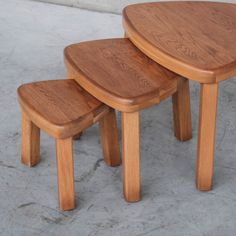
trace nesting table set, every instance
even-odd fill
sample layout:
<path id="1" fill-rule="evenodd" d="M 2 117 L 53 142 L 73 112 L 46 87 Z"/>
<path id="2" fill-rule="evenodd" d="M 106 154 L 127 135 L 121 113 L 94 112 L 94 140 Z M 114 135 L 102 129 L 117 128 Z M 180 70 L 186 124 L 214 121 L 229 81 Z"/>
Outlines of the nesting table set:
<path id="1" fill-rule="evenodd" d="M 191 114 L 189 92 L 189 80 L 197 81 L 201 84 L 196 178 L 197 188 L 202 191 L 212 190 L 213 174 L 218 87 L 219 82 L 230 78 L 236 74 L 236 4 L 205 2 L 163 2 L 131 5 L 123 9 L 123 24 L 125 32 L 125 39 L 110 39 L 85 42 L 68 46 L 65 50 L 65 62 L 68 73 L 68 82 L 55 82 L 49 86 L 50 81 L 37 84 L 23 85 L 18 91 L 20 102 L 24 115 L 22 154 L 22 162 L 31 166 L 39 162 L 39 127 L 57 138 L 58 179 L 60 207 L 64 210 L 69 210 L 75 208 L 73 180 L 73 161 L 72 148 L 73 136 L 98 121 L 101 129 L 103 152 L 106 163 L 111 166 L 116 166 L 121 163 L 114 109 L 122 112 L 122 156 L 124 195 L 127 201 L 132 202 L 141 200 L 140 187 L 140 169 L 139 112 L 143 109 L 159 103 L 172 95 L 175 136 L 181 141 L 192 139 Z M 49 113 L 56 112 L 57 116 L 64 116 L 63 120 Z M 28 131 L 24 131 L 26 126 Z"/>

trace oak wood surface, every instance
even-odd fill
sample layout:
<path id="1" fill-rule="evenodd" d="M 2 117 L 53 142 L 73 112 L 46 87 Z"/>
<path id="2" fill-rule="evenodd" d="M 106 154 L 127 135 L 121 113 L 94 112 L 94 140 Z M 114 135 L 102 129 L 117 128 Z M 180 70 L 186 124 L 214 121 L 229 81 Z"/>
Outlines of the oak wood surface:
<path id="1" fill-rule="evenodd" d="M 139 110 L 158 103 L 163 99 L 171 95 L 176 91 L 177 85 L 177 80 L 178 76 L 154 62 L 146 56 L 127 39 L 109 39 L 105 40 L 100 40 L 81 43 L 68 46 L 64 52 L 66 64 L 70 70 L 74 69 L 78 76 L 74 78 L 85 90 L 104 103 L 118 110 L 128 112 L 138 111 Z"/>
<path id="2" fill-rule="evenodd" d="M 54 81 L 46 81 L 38 82 L 22 85 L 18 90 L 18 95 L 19 101 L 23 110 L 35 124 L 50 134 L 57 138 L 66 138 L 77 134 L 84 129 L 97 122 L 100 117 L 109 112 L 109 108 L 93 97 L 85 91 L 73 80 L 56 80 Z"/>
<path id="3" fill-rule="evenodd" d="M 56 139 L 56 150 L 57 160 L 58 182 L 59 203 L 61 210 L 71 210 L 75 208 L 75 200 L 74 179 L 74 172 L 73 151 L 73 140 L 71 136 L 70 138 L 64 139 Z"/>
<path id="4" fill-rule="evenodd" d="M 21 155 L 21 159 L 22 163 L 30 167 L 32 167 L 38 164 L 40 160 L 40 130 L 27 116 L 23 111 L 22 116 L 22 136 Z"/>
<path id="5" fill-rule="evenodd" d="M 232 76 L 236 75 L 236 49 L 235 45 L 236 37 L 236 4 L 207 2 L 196 1 L 192 2 L 178 1 L 180 2 L 171 2 L 149 3 L 131 5 L 126 7 L 123 12 L 123 23 L 127 37 L 141 50 L 152 59 L 163 66 L 185 77 L 204 83 L 213 83 L 227 79 Z"/>
<path id="6" fill-rule="evenodd" d="M 212 189 L 213 182 L 214 160 L 215 142 L 216 122 L 217 110 L 218 88 L 218 84 L 201 84 L 200 108 L 199 125 L 198 148 L 198 154 L 197 167 L 196 180 L 197 188 L 202 191 L 207 191 Z"/>
<path id="7" fill-rule="evenodd" d="M 110 109 L 109 113 L 105 116 L 99 121 L 101 137 L 101 144 L 102 144 L 104 160 L 108 166 L 114 166 L 112 167 L 118 166 L 122 163 L 121 162 L 120 148 L 118 140 L 119 140 L 118 135 L 118 131 L 115 110 L 111 109 Z"/>
<path id="8" fill-rule="evenodd" d="M 190 99 L 189 84 L 189 80 L 185 78 L 179 78 L 178 82 L 177 91 L 172 97 L 173 108 L 174 128 L 176 138 L 180 140 L 181 141 L 186 141 L 191 139 L 192 137 L 192 129 L 191 112 Z"/>

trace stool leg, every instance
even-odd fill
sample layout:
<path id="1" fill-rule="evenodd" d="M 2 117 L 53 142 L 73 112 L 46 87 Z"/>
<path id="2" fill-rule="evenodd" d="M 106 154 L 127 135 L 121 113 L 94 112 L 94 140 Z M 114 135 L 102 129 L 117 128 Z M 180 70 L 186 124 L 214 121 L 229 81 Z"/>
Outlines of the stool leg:
<path id="1" fill-rule="evenodd" d="M 60 208 L 63 210 L 71 210 L 75 208 L 75 200 L 74 179 L 74 173 L 73 152 L 73 140 L 72 138 L 68 138 L 66 139 L 57 139 L 56 142 L 57 167 L 58 169 L 58 182 L 59 202 Z"/>
<path id="2" fill-rule="evenodd" d="M 99 124 L 100 126 L 101 140 L 103 151 L 104 159 L 107 165 L 113 167 L 121 165 L 120 150 L 118 139 L 118 132 L 116 118 L 115 110 L 111 109 L 110 108 L 110 112 L 100 120 Z"/>
<path id="3" fill-rule="evenodd" d="M 27 116 L 23 111 L 22 116 L 22 142 L 21 155 L 21 159 L 22 163 L 30 167 L 32 167 L 38 164 L 40 160 L 40 130 Z"/>
<path id="4" fill-rule="evenodd" d="M 217 108 L 218 88 L 218 84 L 201 84 L 200 108 L 199 119 L 199 123 L 198 146 L 198 154 L 197 167 L 196 180 L 197 188 L 202 191 L 207 191 L 212 189 L 213 176 L 214 166 L 214 160 L 215 140 L 216 122 Z"/>
<path id="5" fill-rule="evenodd" d="M 176 138 L 181 141 L 186 141 L 192 138 L 192 132 L 191 111 L 190 99 L 189 84 L 189 80 L 182 77 L 178 79 L 177 86 L 177 91 L 172 97 L 173 108 L 174 126 L 174 130 Z"/>
<path id="6" fill-rule="evenodd" d="M 122 133 L 123 155 L 123 181 L 124 195 L 125 199 L 129 202 L 135 202 L 141 200 L 140 187 L 140 141 L 139 137 L 140 133 L 139 120 L 139 112 L 130 113 L 126 113 L 122 112 Z"/>

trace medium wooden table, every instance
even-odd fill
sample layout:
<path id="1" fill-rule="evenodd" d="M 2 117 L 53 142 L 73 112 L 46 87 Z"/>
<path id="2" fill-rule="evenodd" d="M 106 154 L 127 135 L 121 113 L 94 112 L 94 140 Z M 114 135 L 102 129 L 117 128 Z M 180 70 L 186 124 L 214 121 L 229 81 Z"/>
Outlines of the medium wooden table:
<path id="1" fill-rule="evenodd" d="M 219 82 L 228 79 L 236 74 L 236 4 L 205 2 L 163 2 L 161 3 L 151 3 L 131 5 L 125 8 L 123 12 L 123 23 L 126 35 L 138 48 L 155 61 L 165 67 L 191 80 L 198 81 L 201 85 L 199 123 L 198 154 L 196 182 L 199 190 L 206 191 L 212 188 L 213 171 L 217 104 L 218 88 Z"/>
<path id="2" fill-rule="evenodd" d="M 140 188 L 140 135 L 139 128 L 140 120 L 139 116 L 140 110 L 154 105 L 173 95 L 173 107 L 175 134 L 178 139 L 182 141 L 189 140 L 192 136 L 191 121 L 188 80 L 170 71 L 156 63 L 144 54 L 127 39 L 107 39 L 87 42 L 71 45 L 66 48 L 64 53 L 66 66 L 68 71 L 68 78 L 74 79 L 87 91 L 99 100 L 122 113 L 122 154 L 124 195 L 126 200 L 130 202 L 139 201 L 141 197 Z M 103 129 L 112 136 L 113 130 L 108 126 Z M 109 154 L 110 158 L 114 158 L 111 151 Z M 107 119 L 106 122 L 111 122 Z"/>

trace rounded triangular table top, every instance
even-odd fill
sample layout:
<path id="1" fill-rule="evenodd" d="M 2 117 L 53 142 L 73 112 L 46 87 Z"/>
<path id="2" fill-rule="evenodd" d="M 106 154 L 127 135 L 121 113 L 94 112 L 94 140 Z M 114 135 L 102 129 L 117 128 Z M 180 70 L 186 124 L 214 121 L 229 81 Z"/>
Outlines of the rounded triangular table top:
<path id="1" fill-rule="evenodd" d="M 125 8 L 123 12 L 123 23 L 127 35 L 138 48 L 155 61 L 169 69 L 190 79 L 196 80 L 202 83 L 213 83 L 227 79 L 232 76 L 236 75 L 236 4 L 208 2 L 161 2 L 159 3 L 148 3 L 132 5 Z"/>

